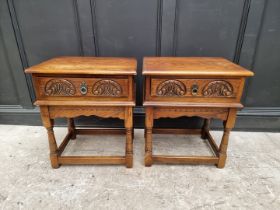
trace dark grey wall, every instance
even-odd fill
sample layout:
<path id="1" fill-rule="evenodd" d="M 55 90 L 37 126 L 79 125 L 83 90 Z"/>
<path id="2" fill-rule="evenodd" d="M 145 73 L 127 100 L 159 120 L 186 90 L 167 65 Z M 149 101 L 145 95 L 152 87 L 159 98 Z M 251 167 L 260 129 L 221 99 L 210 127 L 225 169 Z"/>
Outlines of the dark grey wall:
<path id="1" fill-rule="evenodd" d="M 33 108 L 34 95 L 31 81 L 29 76 L 24 75 L 23 69 L 27 67 L 56 56 L 67 55 L 94 56 L 129 56 L 138 58 L 137 95 L 136 124 L 141 127 L 143 118 L 142 101 L 142 91 L 141 62 L 143 56 L 219 56 L 227 58 L 243 66 L 253 70 L 256 74 L 254 78 L 248 80 L 245 93 L 243 97 L 243 102 L 246 108 L 238 114 L 237 128 L 241 129 L 280 130 L 280 70 L 280 0 L 236 0 L 232 1 L 216 0 L 58 0 L 24 0 L 0 0 L 0 123 L 29 124 L 40 124 L 38 110 Z M 180 120 L 175 120 L 173 124 L 177 126 L 181 124 Z M 86 120 L 82 119 L 78 123 L 86 124 Z M 167 122 L 161 121 L 162 125 L 169 126 Z M 102 121 L 105 127 L 107 122 Z"/>

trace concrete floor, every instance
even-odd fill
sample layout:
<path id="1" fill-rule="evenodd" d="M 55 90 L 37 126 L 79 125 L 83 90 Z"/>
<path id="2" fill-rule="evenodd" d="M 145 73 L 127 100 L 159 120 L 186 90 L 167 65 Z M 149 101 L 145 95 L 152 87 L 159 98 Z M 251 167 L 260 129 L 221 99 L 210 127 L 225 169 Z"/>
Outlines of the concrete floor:
<path id="1" fill-rule="evenodd" d="M 123 166 L 63 166 L 56 170 L 51 169 L 48 157 L 48 149 L 47 136 L 44 128 L 23 126 L 0 125 L 0 209 L 127 209 L 131 210 L 136 209 L 154 210 L 159 209 L 245 209 L 280 209 L 280 133 L 231 132 L 227 164 L 224 169 L 218 169 L 214 166 L 166 165 L 153 165 L 150 169 L 143 166 L 144 149 L 143 130 L 136 130 L 134 148 L 134 169 L 127 169 Z M 124 154 L 124 136 L 80 136 L 78 141 L 72 141 L 65 153 L 80 154 Z M 154 139 L 155 143 L 154 150 L 155 154 L 209 154 L 210 151 L 204 141 L 197 137 L 180 135 L 176 136 L 170 135 L 155 135 Z M 66 128 L 56 128 L 57 139 L 61 139 L 64 135 Z M 213 132 L 214 137 L 221 138 L 221 132 Z"/>

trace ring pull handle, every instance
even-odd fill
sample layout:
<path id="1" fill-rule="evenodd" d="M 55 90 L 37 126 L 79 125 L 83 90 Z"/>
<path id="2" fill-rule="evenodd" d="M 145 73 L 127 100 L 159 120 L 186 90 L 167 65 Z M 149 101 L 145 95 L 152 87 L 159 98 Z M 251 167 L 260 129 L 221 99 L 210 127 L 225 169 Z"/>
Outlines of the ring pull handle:
<path id="1" fill-rule="evenodd" d="M 199 88 L 197 84 L 193 84 L 195 85 L 192 85 L 191 90 L 191 94 L 194 96 L 196 96 L 198 93 Z"/>
<path id="2" fill-rule="evenodd" d="M 80 92 L 82 95 L 86 95 L 88 90 L 87 84 L 83 81 L 80 86 Z"/>

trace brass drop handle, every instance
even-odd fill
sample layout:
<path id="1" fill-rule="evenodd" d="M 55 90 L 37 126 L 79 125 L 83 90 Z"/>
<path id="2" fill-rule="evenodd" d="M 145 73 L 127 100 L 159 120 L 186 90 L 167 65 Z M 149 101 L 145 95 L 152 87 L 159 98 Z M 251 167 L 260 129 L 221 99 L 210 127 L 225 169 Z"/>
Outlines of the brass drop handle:
<path id="1" fill-rule="evenodd" d="M 88 90 L 87 86 L 85 82 L 82 82 L 80 86 L 80 92 L 82 95 L 86 95 Z"/>
<path id="2" fill-rule="evenodd" d="M 194 97 L 195 96 L 198 94 L 198 90 L 199 88 L 197 84 L 193 84 L 195 85 L 192 85 L 191 89 L 191 93 Z"/>

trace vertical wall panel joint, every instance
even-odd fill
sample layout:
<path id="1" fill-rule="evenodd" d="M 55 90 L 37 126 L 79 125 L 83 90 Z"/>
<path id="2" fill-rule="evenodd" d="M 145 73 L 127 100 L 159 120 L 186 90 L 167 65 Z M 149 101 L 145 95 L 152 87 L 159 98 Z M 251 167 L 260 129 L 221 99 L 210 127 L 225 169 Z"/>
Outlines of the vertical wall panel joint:
<path id="1" fill-rule="evenodd" d="M 75 24 L 77 33 L 77 36 L 79 44 L 79 50 L 80 56 L 84 56 L 84 50 L 83 46 L 82 37 L 80 23 L 79 13 L 78 9 L 78 5 L 77 0 L 73 0 L 74 17 Z"/>
<path id="2" fill-rule="evenodd" d="M 244 0 L 244 2 L 242 14 L 239 30 L 237 39 L 235 51 L 233 61 L 234 62 L 238 64 L 240 59 L 241 53 L 242 48 L 245 34 L 246 30 L 247 23 L 250 10 L 251 0 Z"/>
<path id="3" fill-rule="evenodd" d="M 12 0 L 7 0 L 7 3 L 11 20 L 12 21 L 12 25 L 16 41 L 23 69 L 25 69 L 29 67 L 29 63 L 27 57 L 26 52 L 23 41 L 22 35 L 20 29 L 18 20 L 15 8 L 14 1 Z M 35 95 L 33 87 L 32 79 L 31 79 L 30 75 L 25 75 L 25 79 L 26 79 L 29 92 L 31 99 L 31 100 L 35 100 Z M 20 94 L 19 90 L 18 93 L 19 94 Z"/>
<path id="4" fill-rule="evenodd" d="M 98 56 L 99 56 L 99 48 L 98 43 L 97 28 L 96 11 L 96 0 L 90 0 L 91 12 L 92 22 L 92 26 L 93 36 L 95 47 L 95 55 Z"/>
<path id="5" fill-rule="evenodd" d="M 174 25 L 173 40 L 173 56 L 177 56 L 177 50 L 178 34 L 178 19 L 179 9 L 178 0 L 175 0 L 175 14 Z"/>
<path id="6" fill-rule="evenodd" d="M 163 7 L 163 0 L 158 0 L 157 3 L 157 24 L 156 41 L 156 55 L 159 56 L 161 55 L 161 49 L 162 33 L 162 23 Z"/>

